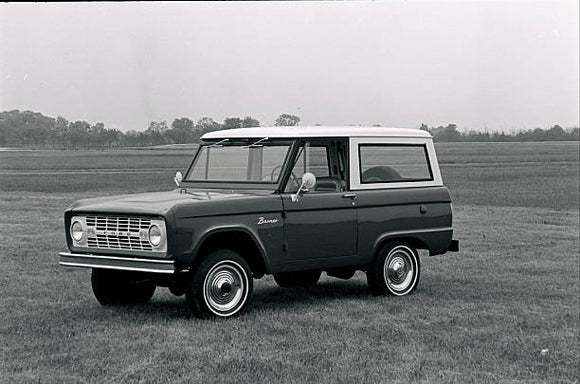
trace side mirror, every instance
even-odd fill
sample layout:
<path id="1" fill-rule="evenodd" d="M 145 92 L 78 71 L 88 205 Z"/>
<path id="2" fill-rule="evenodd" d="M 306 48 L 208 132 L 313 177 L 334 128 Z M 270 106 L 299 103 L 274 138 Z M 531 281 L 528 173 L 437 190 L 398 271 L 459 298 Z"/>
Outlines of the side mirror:
<path id="1" fill-rule="evenodd" d="M 173 179 L 177 186 L 179 187 L 181 182 L 183 179 L 183 175 L 181 171 L 177 171 L 175 175 L 174 179 Z"/>
<path id="2" fill-rule="evenodd" d="M 315 175 L 309 172 L 308 172 L 304 174 L 302 178 L 302 182 L 298 190 L 295 194 L 292 194 L 291 197 L 292 202 L 296 202 L 299 200 L 299 196 L 305 192 L 312 188 L 316 185 L 316 179 Z"/>

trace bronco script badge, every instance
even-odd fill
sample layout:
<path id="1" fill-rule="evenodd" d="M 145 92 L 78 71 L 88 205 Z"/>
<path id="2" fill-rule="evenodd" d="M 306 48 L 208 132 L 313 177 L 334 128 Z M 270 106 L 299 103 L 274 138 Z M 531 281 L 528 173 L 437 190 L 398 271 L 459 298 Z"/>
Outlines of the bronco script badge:
<path id="1" fill-rule="evenodd" d="M 263 217 L 259 217 L 258 220 L 257 224 L 259 225 L 266 224 L 274 224 L 278 222 L 280 220 L 276 219 L 267 219 Z"/>

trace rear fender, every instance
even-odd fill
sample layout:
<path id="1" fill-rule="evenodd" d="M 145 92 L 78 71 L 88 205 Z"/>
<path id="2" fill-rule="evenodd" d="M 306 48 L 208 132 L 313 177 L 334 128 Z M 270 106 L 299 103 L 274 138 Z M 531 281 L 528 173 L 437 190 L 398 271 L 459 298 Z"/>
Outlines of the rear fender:
<path id="1" fill-rule="evenodd" d="M 415 248 L 428 250 L 431 256 L 444 253 L 449 249 L 453 232 L 452 228 L 432 228 L 430 229 L 425 229 L 409 231 L 401 231 L 385 233 L 378 237 L 374 244 L 374 256 L 387 242 L 395 240 L 404 241 L 412 244 Z"/>

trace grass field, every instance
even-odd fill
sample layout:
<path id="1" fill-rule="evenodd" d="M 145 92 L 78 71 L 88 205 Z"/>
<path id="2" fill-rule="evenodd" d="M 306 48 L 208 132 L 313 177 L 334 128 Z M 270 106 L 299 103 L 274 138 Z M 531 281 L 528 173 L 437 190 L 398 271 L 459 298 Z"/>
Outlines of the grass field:
<path id="1" fill-rule="evenodd" d="M 192 150 L 49 152 L 0 152 L 0 266 L 1 270 L 0 383 L 122 382 L 137 383 L 179 382 L 286 383 L 331 382 L 335 383 L 458 382 L 578 382 L 580 378 L 580 301 L 578 177 L 579 167 L 578 143 L 514 143 L 472 144 L 439 144 L 437 148 L 444 179 L 454 198 L 454 227 L 463 247 L 459 253 L 423 259 L 420 287 L 413 295 L 404 298 L 374 297 L 367 292 L 365 275 L 359 272 L 349 282 L 325 277 L 317 287 L 306 290 L 281 290 L 270 277 L 256 281 L 252 305 L 242 316 L 224 321 L 199 321 L 187 315 L 183 300 L 160 287 L 149 305 L 119 308 L 102 308 L 91 295 L 89 270 L 59 268 L 57 253 L 65 248 L 62 212 L 73 200 L 92 196 L 173 188 L 172 173 L 187 166 Z"/>

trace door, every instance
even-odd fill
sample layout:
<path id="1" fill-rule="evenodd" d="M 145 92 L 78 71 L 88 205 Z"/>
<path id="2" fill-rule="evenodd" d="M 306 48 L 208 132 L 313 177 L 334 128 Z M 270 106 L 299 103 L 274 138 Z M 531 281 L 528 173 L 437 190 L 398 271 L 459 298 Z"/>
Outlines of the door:
<path id="1" fill-rule="evenodd" d="M 357 245 L 357 225 L 356 196 L 348 191 L 344 171 L 344 159 L 339 161 L 338 156 L 348 152 L 340 149 L 345 144 L 338 140 L 310 140 L 301 144 L 294 158 L 294 165 L 282 197 L 284 210 L 284 261 L 290 269 L 308 269 L 339 266 L 356 255 Z M 297 201 L 292 201 L 291 194 L 296 192 L 301 182 L 302 175 L 307 172 L 311 172 L 318 178 L 314 189 L 300 195 Z"/>

